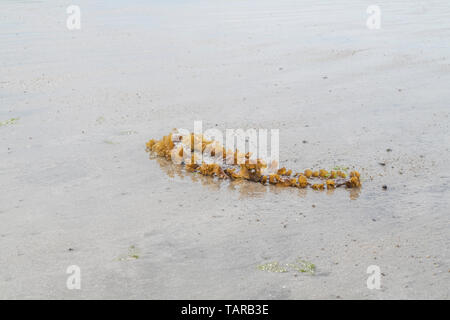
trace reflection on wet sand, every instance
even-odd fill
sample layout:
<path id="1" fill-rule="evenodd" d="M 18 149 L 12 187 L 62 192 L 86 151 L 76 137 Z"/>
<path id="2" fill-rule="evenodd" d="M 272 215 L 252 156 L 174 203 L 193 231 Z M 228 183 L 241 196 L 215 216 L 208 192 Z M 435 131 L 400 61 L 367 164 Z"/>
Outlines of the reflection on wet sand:
<path id="1" fill-rule="evenodd" d="M 255 183 L 245 180 L 227 180 L 219 179 L 209 176 L 205 176 L 197 173 L 187 172 L 183 167 L 163 158 L 155 156 L 151 158 L 156 160 L 160 166 L 161 169 L 171 178 L 177 177 L 183 180 L 186 177 L 190 178 L 193 182 L 197 183 L 200 182 L 203 186 L 211 190 L 218 191 L 223 188 L 227 188 L 229 190 L 239 192 L 240 197 L 245 198 L 254 198 L 263 197 L 268 192 L 278 194 L 288 188 L 282 186 L 274 185 L 265 186 L 259 183 Z M 351 200 L 356 200 L 359 196 L 360 192 L 360 188 L 350 188 L 345 190 L 347 191 Z M 305 188 L 296 190 L 301 198 L 305 198 L 309 192 L 321 192 L 316 190 L 310 190 Z M 330 196 L 336 192 L 336 189 L 327 189 L 326 194 Z"/>

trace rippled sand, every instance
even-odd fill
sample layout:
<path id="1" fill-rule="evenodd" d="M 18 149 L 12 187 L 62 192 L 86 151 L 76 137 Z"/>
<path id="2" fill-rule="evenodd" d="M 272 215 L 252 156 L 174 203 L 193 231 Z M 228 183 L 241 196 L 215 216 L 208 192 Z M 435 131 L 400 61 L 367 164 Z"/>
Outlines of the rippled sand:
<path id="1" fill-rule="evenodd" d="M 449 208 L 450 204 L 449 110 L 450 92 L 450 6 L 447 1 L 409 1 L 407 5 L 378 0 L 382 12 L 380 31 L 366 28 L 367 6 L 359 1 L 246 1 L 77 1 L 81 9 L 81 30 L 69 31 L 66 27 L 66 5 L 56 1 L 1 1 L 0 6 L 0 122 L 18 119 L 0 127 L 0 298 L 233 298 L 248 299 L 350 298 L 377 299 L 406 298 L 449 298 L 450 268 Z M 360 191 L 341 189 L 329 192 L 263 186 L 246 182 L 221 182 L 185 172 L 163 160 L 149 160 L 144 145 L 151 138 L 160 138 L 175 126 L 192 130 L 194 120 L 202 120 L 205 128 L 280 128 L 280 159 L 283 166 L 295 169 L 347 166 L 361 171 L 364 185 Z M 272 263 L 291 263 L 300 257 L 316 265 L 315 275 L 298 272 L 267 272 L 258 267 Z M 82 290 L 66 289 L 66 268 L 72 264 L 81 267 Z M 366 269 L 372 264 L 381 267 L 381 290 L 368 290 Z"/>

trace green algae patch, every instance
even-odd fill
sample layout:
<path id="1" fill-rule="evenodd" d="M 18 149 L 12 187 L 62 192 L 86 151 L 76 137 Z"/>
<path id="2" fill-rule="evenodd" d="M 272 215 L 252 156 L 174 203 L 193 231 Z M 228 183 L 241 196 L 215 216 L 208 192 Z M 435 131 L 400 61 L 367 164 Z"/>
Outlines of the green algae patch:
<path id="1" fill-rule="evenodd" d="M 312 263 L 308 261 L 301 258 L 297 258 L 294 263 L 286 263 L 272 262 L 257 266 L 257 269 L 262 271 L 278 273 L 296 272 L 299 273 L 307 273 L 312 275 L 315 274 L 316 266 Z"/>
<path id="2" fill-rule="evenodd" d="M 125 131 L 121 131 L 119 134 L 119 135 L 126 136 L 137 134 L 139 132 L 132 130 L 123 130 Z"/>
<path id="3" fill-rule="evenodd" d="M 119 258 L 118 260 L 121 261 L 134 260 L 139 259 L 139 250 L 133 245 L 131 246 L 130 246 L 128 250 L 128 254 L 120 257 Z"/>
<path id="4" fill-rule="evenodd" d="M 337 166 L 332 169 L 338 171 L 344 171 L 342 172 L 349 173 L 347 172 L 351 169 L 347 166 Z"/>
<path id="5" fill-rule="evenodd" d="M 120 143 L 116 142 L 115 142 L 111 140 L 103 140 L 103 143 L 111 145 L 116 145 Z"/>
<path id="6" fill-rule="evenodd" d="M 20 118 L 11 118 L 11 119 L 4 121 L 0 122 L 0 127 L 9 125 L 13 125 L 17 123 Z"/>
<path id="7" fill-rule="evenodd" d="M 293 264 L 289 264 L 290 267 L 294 270 L 301 273 L 305 273 L 314 274 L 316 269 L 316 266 L 312 263 L 308 261 L 298 258 Z"/>
<path id="8" fill-rule="evenodd" d="M 272 272 L 281 273 L 288 272 L 288 269 L 284 266 L 282 265 L 278 262 L 271 262 L 269 263 L 257 266 L 257 268 L 262 271 Z"/>
<path id="9" fill-rule="evenodd" d="M 107 120 L 102 116 L 101 116 L 97 118 L 96 121 L 97 124 L 101 124 L 105 122 Z"/>

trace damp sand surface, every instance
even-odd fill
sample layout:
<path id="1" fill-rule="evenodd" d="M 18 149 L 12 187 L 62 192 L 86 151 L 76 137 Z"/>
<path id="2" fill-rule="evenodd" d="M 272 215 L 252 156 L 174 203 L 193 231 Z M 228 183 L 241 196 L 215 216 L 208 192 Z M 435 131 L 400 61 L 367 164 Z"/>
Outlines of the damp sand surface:
<path id="1" fill-rule="evenodd" d="M 0 6 L 0 123 L 0 195 L 0 299 L 46 298 L 71 298 L 292 299 L 313 298 L 336 299 L 449 298 L 450 270 L 449 208 L 450 204 L 449 110 L 450 92 L 450 6 L 447 1 L 377 2 L 382 10 L 381 31 L 366 28 L 366 5 L 358 1 L 161 1 L 81 1 L 81 31 L 66 30 L 66 5 L 57 1 L 1 1 Z M 279 128 L 281 166 L 295 169 L 346 167 L 361 171 L 362 190 L 317 191 L 275 187 L 242 181 L 220 181 L 189 173 L 162 159 L 148 159 L 144 143 L 151 138 L 160 138 L 174 127 L 192 130 L 194 120 L 203 120 L 203 128 Z M 66 289 L 66 269 L 73 264 L 81 268 L 81 290 Z M 274 272 L 261 266 L 287 266 L 300 259 L 314 266 L 314 274 L 286 267 L 286 272 Z M 368 290 L 366 269 L 375 264 L 381 271 L 381 290 Z"/>

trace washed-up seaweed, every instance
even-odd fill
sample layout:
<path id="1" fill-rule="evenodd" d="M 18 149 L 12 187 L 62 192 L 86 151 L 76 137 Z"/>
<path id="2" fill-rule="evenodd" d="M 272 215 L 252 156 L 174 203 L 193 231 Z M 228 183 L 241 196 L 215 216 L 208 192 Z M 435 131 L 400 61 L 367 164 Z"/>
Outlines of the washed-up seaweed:
<path id="1" fill-rule="evenodd" d="M 328 171 L 324 169 L 317 170 L 307 169 L 301 172 L 295 172 L 291 169 L 279 168 L 277 161 L 271 161 L 269 165 L 264 159 L 253 158 L 250 152 L 244 154 L 236 150 L 227 150 L 217 141 L 205 139 L 204 135 L 191 133 L 187 135 L 181 135 L 175 130 L 160 140 L 151 139 L 146 144 L 146 151 L 165 158 L 183 166 L 187 171 L 194 172 L 207 176 L 216 177 L 220 179 L 241 179 L 260 183 L 264 185 L 272 185 L 302 188 L 311 188 L 315 190 L 334 189 L 339 187 L 356 188 L 361 187 L 360 175 L 359 171 L 352 171 L 348 174 L 341 170 L 334 170 Z"/>

